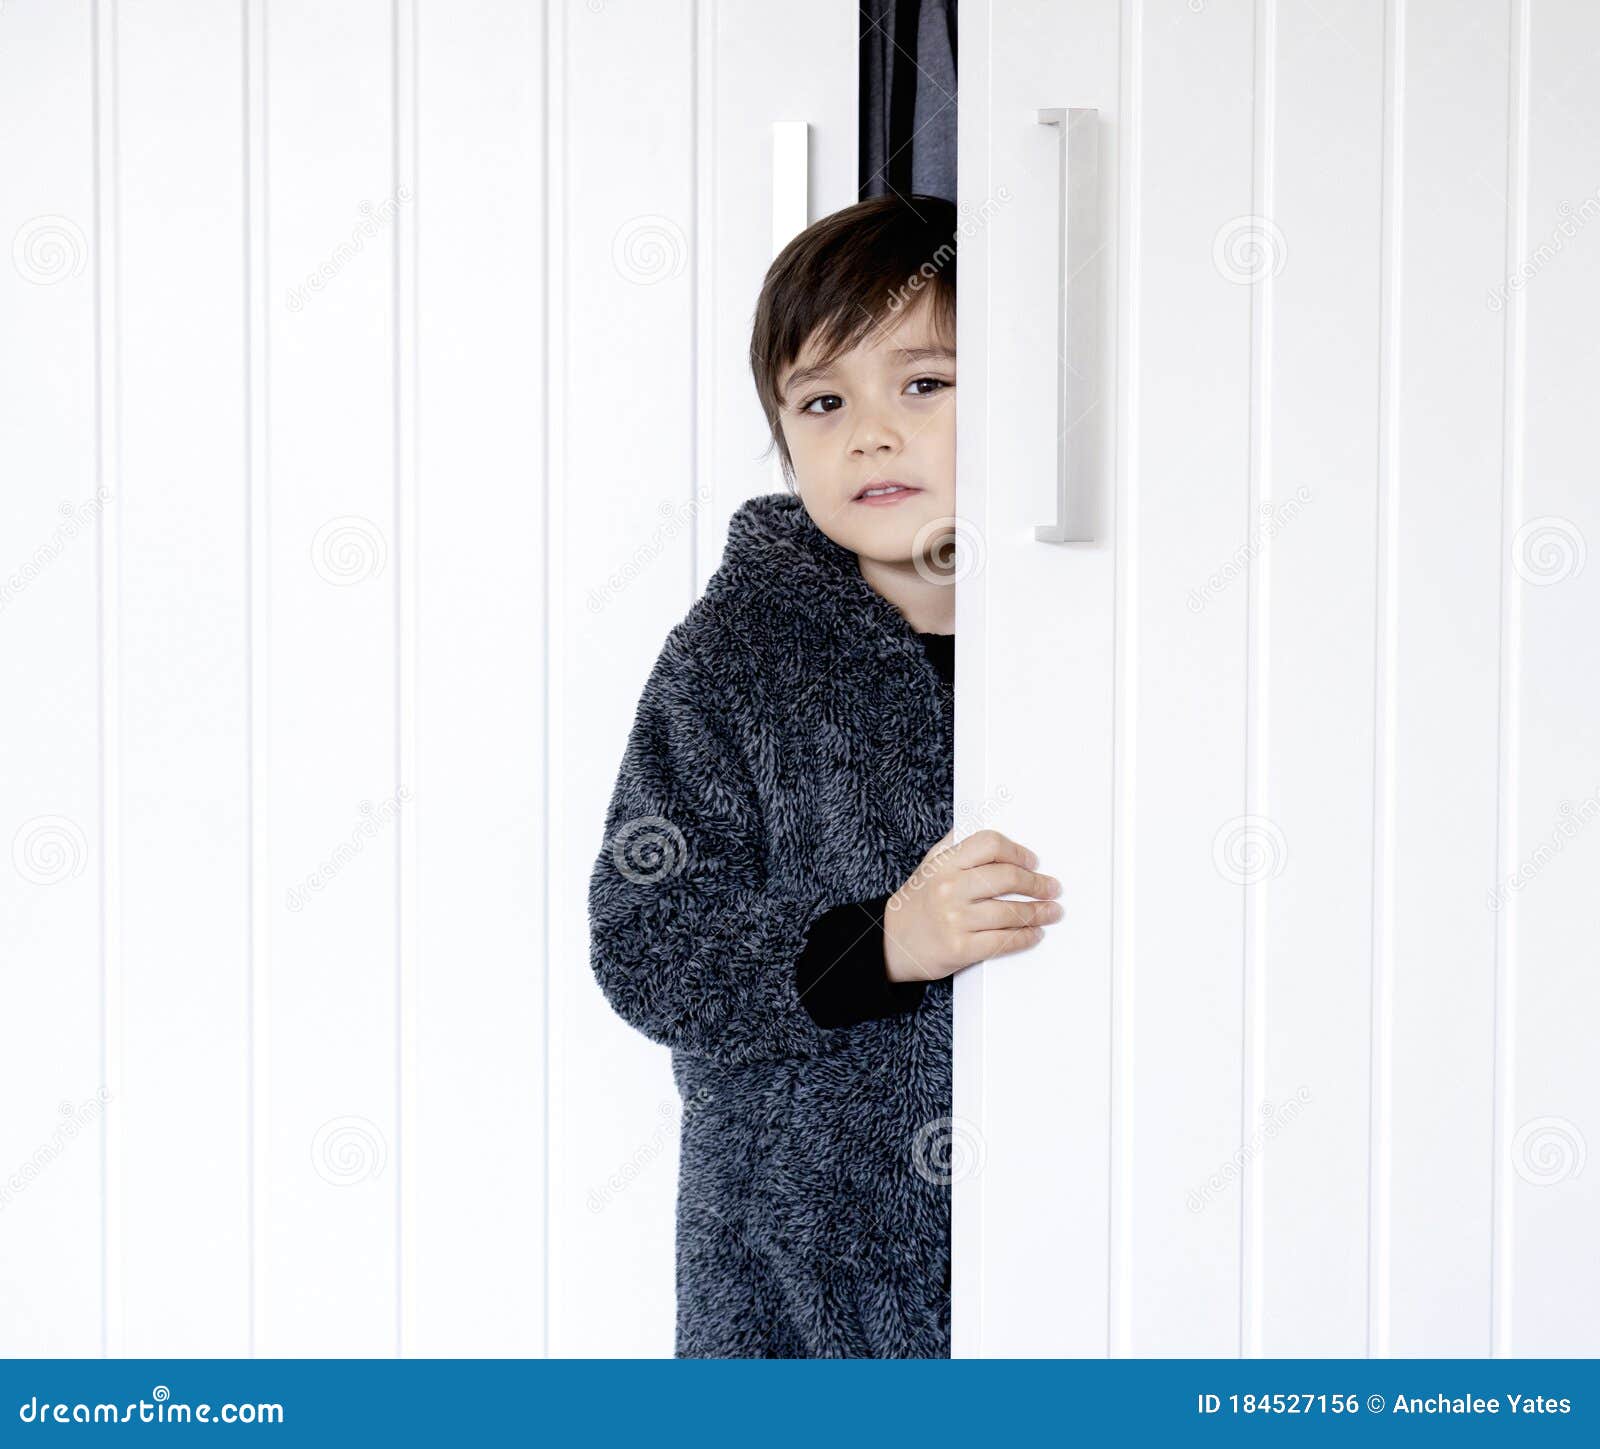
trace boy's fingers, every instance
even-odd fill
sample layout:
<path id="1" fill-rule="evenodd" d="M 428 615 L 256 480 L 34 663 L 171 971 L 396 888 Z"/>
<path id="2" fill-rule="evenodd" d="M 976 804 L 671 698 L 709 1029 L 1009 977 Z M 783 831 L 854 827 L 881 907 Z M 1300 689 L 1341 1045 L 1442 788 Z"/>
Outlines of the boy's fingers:
<path id="1" fill-rule="evenodd" d="M 1063 918 L 1063 908 L 1055 901 L 1030 901 L 1003 899 L 990 899 L 976 902 L 970 909 L 967 919 L 971 930 L 999 930 L 1053 923 Z"/>
<path id="2" fill-rule="evenodd" d="M 1011 894 L 1031 896 L 1041 900 L 1053 898 L 1061 892 L 1061 883 L 1057 878 L 1007 863 L 994 863 L 975 867 L 963 875 L 966 899 L 979 900 Z"/>
<path id="3" fill-rule="evenodd" d="M 1040 863 L 1035 853 L 996 830 L 986 829 L 976 832 L 961 842 L 960 864 L 965 868 L 996 862 L 1005 862 L 1033 869 Z"/>
<path id="4" fill-rule="evenodd" d="M 1025 949 L 1043 939 L 1043 927 L 1033 926 L 1010 929 L 983 930 L 975 933 L 968 938 L 975 953 L 973 959 L 974 963 Z"/>

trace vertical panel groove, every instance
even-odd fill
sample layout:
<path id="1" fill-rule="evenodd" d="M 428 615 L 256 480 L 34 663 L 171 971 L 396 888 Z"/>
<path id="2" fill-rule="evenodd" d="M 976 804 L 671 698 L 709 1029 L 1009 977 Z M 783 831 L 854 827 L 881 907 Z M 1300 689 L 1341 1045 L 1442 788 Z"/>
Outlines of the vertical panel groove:
<path id="1" fill-rule="evenodd" d="M 1249 558 L 1246 573 L 1244 664 L 1244 815 L 1247 820 L 1267 811 L 1269 748 L 1267 663 L 1269 642 L 1271 550 Z M 1266 936 L 1267 883 L 1247 877 L 1242 887 L 1242 992 L 1240 1142 L 1249 1144 L 1259 1122 L 1265 1076 L 1267 975 L 1262 958 Z M 1252 538 L 1264 501 L 1270 498 L 1271 437 L 1270 428 L 1274 271 L 1268 267 L 1252 284 L 1248 435 L 1249 457 L 1244 537 Z M 1269 220 L 1274 214 L 1277 0 L 1257 0 L 1252 101 L 1252 214 Z M 1265 1159 L 1257 1154 L 1244 1161 L 1240 1213 L 1238 1352 L 1260 1356 L 1264 1290 L 1263 1237 Z"/>
<path id="2" fill-rule="evenodd" d="M 415 1222 L 419 1012 L 418 871 L 420 784 L 417 766 L 418 716 L 418 430 L 419 382 L 417 241 L 419 224 L 417 32 L 416 0 L 393 0 L 393 195 L 412 202 L 396 212 L 394 235 L 394 509 L 396 529 L 394 603 L 396 622 L 394 799 L 406 802 L 397 810 L 395 836 L 396 1044 L 396 1355 L 404 1358 L 415 1342 L 416 1241 Z"/>
<path id="3" fill-rule="evenodd" d="M 264 1287 L 268 1280 L 265 1233 L 268 1135 L 263 1117 L 268 1102 L 270 966 L 269 737 L 270 532 L 268 430 L 269 406 L 267 54 L 264 0 L 241 0 L 243 37 L 244 319 L 246 543 L 248 659 L 246 837 L 247 1002 L 246 1122 L 247 1222 L 247 1354 L 259 1354 L 265 1320 Z"/>
<path id="4" fill-rule="evenodd" d="M 968 360 L 958 395 L 956 509 L 983 537 L 989 537 L 991 505 L 988 408 L 992 326 L 989 300 L 995 263 L 992 243 L 982 242 L 971 250 L 958 248 L 958 352 Z M 954 807 L 958 819 L 976 802 L 992 798 L 987 679 L 988 586 L 956 591 L 957 676 L 954 721 Z M 965 58 L 958 101 L 958 203 L 989 195 L 993 174 L 994 100 L 990 76 L 995 44 L 992 0 L 968 0 L 960 19 Z M 977 1358 L 985 1355 L 984 1230 L 986 1173 L 958 1175 L 951 1185 L 951 1358 Z M 988 1135 L 992 1105 L 986 1089 L 984 974 L 966 970 L 953 979 L 952 1034 L 952 1110 L 958 1120 L 970 1110 L 982 1134 Z M 860 182 L 858 155 L 855 193 Z"/>
<path id="5" fill-rule="evenodd" d="M 564 8 L 556 2 L 543 6 L 546 70 L 543 199 L 546 251 L 543 310 L 545 324 L 543 405 L 545 449 L 542 496 L 544 556 L 542 561 L 545 676 L 542 698 L 543 730 L 541 851 L 545 866 L 540 884 L 544 934 L 541 980 L 544 1041 L 543 1108 L 545 1115 L 543 1178 L 543 1284 L 540 1352 L 551 1357 L 551 1302 L 554 1292 L 552 1272 L 558 1256 L 552 1251 L 555 1226 L 551 1165 L 561 1157 L 555 1134 L 562 1129 L 552 1090 L 560 1075 L 551 1057 L 560 1047 L 559 1033 L 553 1032 L 552 963 L 557 960 L 555 922 L 551 889 L 552 862 L 559 858 L 553 847 L 553 821 L 565 818 L 565 798 L 555 799 L 564 777 L 558 769 L 552 698 L 554 681 L 564 679 L 565 651 L 556 605 L 561 593 L 556 574 L 564 554 L 565 488 L 553 480 L 566 480 L 566 372 L 554 362 L 564 353 L 567 330 L 566 279 L 569 211 L 567 147 L 567 39 Z"/>
<path id="6" fill-rule="evenodd" d="M 1510 544 L 1523 514 L 1523 463 L 1526 363 L 1526 290 L 1513 287 L 1505 304 L 1500 562 L 1500 626 L 1497 767 L 1496 881 L 1511 879 L 1511 861 L 1517 859 L 1517 762 L 1520 757 L 1521 589 L 1506 567 Z M 1507 1149 L 1508 1126 L 1514 1119 L 1517 893 L 1512 891 L 1497 914 L 1493 1059 L 1493 1127 L 1491 1135 L 1490 1354 L 1501 1357 L 1512 1354 L 1513 1213 Z M 1520 276 L 1526 254 L 1531 22 L 1529 0 L 1513 0 L 1511 14 L 1506 241 L 1506 277 Z"/>
<path id="7" fill-rule="evenodd" d="M 691 316 L 689 385 L 696 391 L 688 409 L 696 421 L 690 437 L 689 500 L 691 526 L 688 530 L 690 603 L 699 594 L 702 563 L 713 563 L 704 536 L 711 510 L 700 506 L 702 460 L 717 457 L 713 433 L 715 422 L 715 341 L 714 328 L 716 239 L 715 232 L 716 84 L 706 79 L 715 75 L 716 0 L 697 0 L 691 5 L 690 76 L 689 88 L 695 152 L 689 171 L 693 260 L 688 272 Z"/>
<path id="8" fill-rule="evenodd" d="M 102 1078 L 114 1107 L 104 1114 L 101 1142 L 101 1354 L 120 1357 L 124 1349 L 122 1239 L 122 1094 L 121 767 L 121 636 L 120 632 L 122 512 L 120 318 L 121 235 L 118 133 L 117 0 L 95 0 L 91 13 L 92 129 L 94 220 L 94 390 L 96 483 L 110 503 L 96 514 L 96 547 L 98 711 L 99 901 Z"/>
<path id="9" fill-rule="evenodd" d="M 1137 750 L 1139 709 L 1139 463 L 1142 254 L 1142 129 L 1143 0 L 1133 0 L 1124 6 L 1119 104 L 1120 148 L 1117 354 L 1122 412 L 1113 442 L 1111 524 L 1115 541 L 1112 578 L 1113 616 L 1112 828 L 1109 1146 L 1108 1352 L 1125 1357 L 1132 1353 L 1133 1250 L 1134 1072 L 1135 1043 Z M 1126 514 L 1119 514 L 1118 500 L 1126 500 Z"/>
<path id="10" fill-rule="evenodd" d="M 1380 206 L 1380 275 L 1376 541 L 1377 553 L 1374 658 L 1373 853 L 1368 1138 L 1366 1355 L 1389 1356 L 1391 1327 L 1391 1229 L 1392 1167 L 1395 852 L 1396 660 L 1398 628 L 1397 552 L 1399 537 L 1398 418 L 1403 244 L 1402 191 L 1405 119 L 1405 47 L 1407 16 L 1405 0 L 1390 0 L 1385 9 L 1383 179 Z"/>

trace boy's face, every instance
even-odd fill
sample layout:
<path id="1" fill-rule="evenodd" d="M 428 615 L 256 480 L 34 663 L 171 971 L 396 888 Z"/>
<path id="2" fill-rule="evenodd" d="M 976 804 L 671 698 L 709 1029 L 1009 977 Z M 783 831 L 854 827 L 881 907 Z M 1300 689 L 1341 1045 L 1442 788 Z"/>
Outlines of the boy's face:
<path id="1" fill-rule="evenodd" d="M 887 564 L 904 564 L 938 549 L 953 527 L 955 504 L 955 356 L 953 339 L 939 334 L 926 296 L 881 327 L 870 329 L 857 345 L 838 356 L 824 372 L 811 372 L 817 356 L 814 336 L 778 381 L 785 403 L 780 419 L 795 474 L 795 488 L 812 519 L 829 538 L 860 555 Z"/>

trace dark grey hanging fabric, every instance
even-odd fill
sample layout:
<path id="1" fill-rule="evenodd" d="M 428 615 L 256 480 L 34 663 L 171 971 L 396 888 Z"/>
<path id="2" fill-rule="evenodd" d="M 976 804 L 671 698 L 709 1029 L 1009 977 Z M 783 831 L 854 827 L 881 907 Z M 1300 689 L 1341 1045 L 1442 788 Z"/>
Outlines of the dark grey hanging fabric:
<path id="1" fill-rule="evenodd" d="M 956 199 L 957 0 L 861 0 L 859 198 L 892 192 L 902 196 L 918 193 Z"/>

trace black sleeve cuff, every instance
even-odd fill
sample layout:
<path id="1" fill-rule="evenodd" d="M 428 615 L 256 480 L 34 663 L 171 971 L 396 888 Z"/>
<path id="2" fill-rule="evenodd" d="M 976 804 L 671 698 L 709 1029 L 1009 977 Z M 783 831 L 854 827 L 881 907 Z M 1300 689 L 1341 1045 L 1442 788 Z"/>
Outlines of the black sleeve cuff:
<path id="1" fill-rule="evenodd" d="M 883 918 L 889 896 L 833 907 L 813 919 L 796 966 L 796 985 L 803 1005 L 818 1026 L 826 1028 L 846 1027 L 870 1020 L 899 1016 L 915 1010 L 923 998 L 926 982 L 892 982 L 887 975 L 884 960 Z"/>

